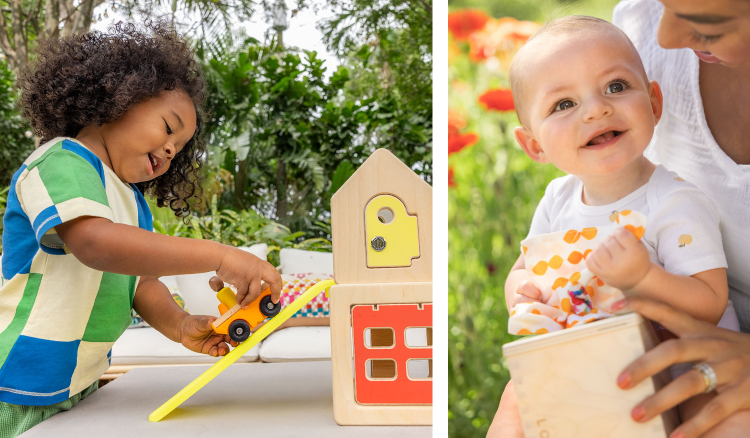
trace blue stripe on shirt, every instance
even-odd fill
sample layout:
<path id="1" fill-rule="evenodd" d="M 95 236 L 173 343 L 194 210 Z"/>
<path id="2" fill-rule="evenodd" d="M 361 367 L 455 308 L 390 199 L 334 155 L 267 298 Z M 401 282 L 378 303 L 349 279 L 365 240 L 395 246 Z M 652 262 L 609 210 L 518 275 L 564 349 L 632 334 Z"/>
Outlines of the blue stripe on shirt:
<path id="1" fill-rule="evenodd" d="M 55 206 L 53 205 L 43 210 L 34 220 L 33 227 L 35 231 L 36 237 L 39 242 L 39 246 L 44 252 L 55 255 L 65 255 L 64 249 L 60 248 L 52 248 L 41 243 L 41 240 L 45 233 L 55 226 L 60 225 L 62 221 Z"/>
<path id="2" fill-rule="evenodd" d="M 24 164 L 13 176 L 8 194 L 6 210 L 3 219 L 3 235 L 2 274 L 4 279 L 9 280 L 19 273 L 25 274 L 30 272 L 31 263 L 39 247 L 34 231 L 28 217 L 21 207 L 16 191 L 16 184 L 19 177 L 25 170 L 27 166 Z"/>
<path id="3" fill-rule="evenodd" d="M 39 406 L 53 404 L 66 400 L 70 397 L 69 390 L 71 379 L 77 364 L 78 350 L 81 340 L 66 342 L 52 341 L 21 335 L 16 341 L 0 371 L 0 401 L 14 404 Z"/>
<path id="4" fill-rule="evenodd" d="M 148 204 L 140 190 L 139 190 L 135 184 L 130 184 L 135 194 L 135 197 L 138 209 L 138 219 L 139 227 L 148 231 L 153 231 L 153 217 L 151 214 Z"/>

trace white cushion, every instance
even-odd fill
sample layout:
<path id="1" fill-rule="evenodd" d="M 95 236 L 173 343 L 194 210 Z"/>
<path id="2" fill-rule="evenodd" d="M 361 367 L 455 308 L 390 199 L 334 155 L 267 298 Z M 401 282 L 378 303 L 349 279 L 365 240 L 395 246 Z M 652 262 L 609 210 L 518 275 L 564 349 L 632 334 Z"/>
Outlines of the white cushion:
<path id="1" fill-rule="evenodd" d="M 216 275 L 214 271 L 209 273 L 191 274 L 177 276 L 177 282 L 179 286 L 180 292 L 185 302 L 186 308 L 190 314 L 197 315 L 210 315 L 218 317 L 220 316 L 218 309 L 219 301 L 216 297 L 216 293 L 210 288 L 209 283 L 210 278 Z"/>
<path id="2" fill-rule="evenodd" d="M 183 308 L 184 303 L 184 299 L 179 291 L 179 287 L 177 283 L 177 276 L 165 276 L 158 279 L 167 287 L 177 303 Z M 132 329 L 145 327 L 149 327 L 149 324 L 145 321 L 133 310 L 133 320 L 131 324 L 127 329 Z M 189 310 L 185 306 L 185 310 L 189 312 Z M 183 304 L 180 304 L 180 300 L 182 300 Z"/>
<path id="3" fill-rule="evenodd" d="M 210 315 L 218 317 L 220 316 L 218 309 L 219 302 L 214 291 L 210 287 L 208 282 L 211 277 L 215 276 L 215 272 L 183 275 L 175 276 L 180 293 L 185 301 L 185 305 L 189 312 L 194 315 Z M 244 247 L 238 248 L 251 253 L 263 260 L 267 260 L 267 255 L 268 245 L 264 243 L 254 245 L 250 247 Z"/>
<path id="4" fill-rule="evenodd" d="M 279 253 L 281 272 L 285 274 L 314 273 L 324 273 L 333 275 L 333 258 L 332 253 L 286 248 L 282 248 Z"/>
<path id="5" fill-rule="evenodd" d="M 261 244 L 256 244 L 249 247 L 241 247 L 237 248 L 255 255 L 262 260 L 267 261 L 268 245 L 265 243 L 259 243 Z"/>
<path id="6" fill-rule="evenodd" d="M 112 348 L 111 365 L 177 364 L 208 364 L 216 362 L 219 358 L 193 352 L 178 343 L 172 341 L 151 327 L 128 329 L 115 343 Z M 254 362 L 258 360 L 259 346 L 256 345 L 237 362 Z"/>
<path id="7" fill-rule="evenodd" d="M 324 326 L 309 326 L 307 327 L 289 327 L 273 333 L 266 338 L 261 345 L 259 353 L 260 357 L 263 362 L 321 361 L 331 360 L 331 350 L 330 327 Z"/>

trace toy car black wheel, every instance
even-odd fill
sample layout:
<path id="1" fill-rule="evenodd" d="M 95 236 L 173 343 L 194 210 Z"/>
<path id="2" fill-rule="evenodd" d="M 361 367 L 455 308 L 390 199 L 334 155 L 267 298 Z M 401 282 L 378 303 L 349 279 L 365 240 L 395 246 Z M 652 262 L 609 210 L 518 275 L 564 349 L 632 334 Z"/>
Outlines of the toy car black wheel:
<path id="1" fill-rule="evenodd" d="M 261 312 L 264 316 L 268 317 L 272 317 L 277 315 L 281 310 L 281 302 L 274 304 L 271 299 L 271 295 L 265 295 L 261 300 L 259 306 Z"/>
<path id="2" fill-rule="evenodd" d="M 230 324 L 228 332 L 229 335 L 232 340 L 239 343 L 245 341 L 249 337 L 250 333 L 250 326 L 246 321 L 242 320 L 236 320 Z"/>

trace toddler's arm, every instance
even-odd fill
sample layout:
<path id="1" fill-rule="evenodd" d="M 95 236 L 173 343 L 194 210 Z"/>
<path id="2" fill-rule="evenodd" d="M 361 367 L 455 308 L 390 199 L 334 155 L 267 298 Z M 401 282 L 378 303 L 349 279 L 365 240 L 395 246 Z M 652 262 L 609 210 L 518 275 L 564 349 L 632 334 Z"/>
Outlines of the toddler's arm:
<path id="1" fill-rule="evenodd" d="M 690 276 L 676 275 L 668 272 L 659 266 L 651 262 L 646 247 L 630 232 L 621 228 L 587 256 L 586 263 L 590 271 L 607 284 L 620 289 L 626 294 L 636 294 L 662 301 L 688 313 L 694 318 L 717 324 L 726 309 L 728 297 L 727 271 L 723 268 L 709 270 Z"/>
<path id="2" fill-rule="evenodd" d="M 128 225 L 113 223 L 107 219 L 96 217 L 82 217 L 54 227 L 59 236 L 73 255 L 85 265 L 93 269 L 115 273 L 148 277 L 215 271 L 222 280 L 235 286 L 238 291 L 238 301 L 245 307 L 259 296 L 261 279 L 271 286 L 273 302 L 278 302 L 281 288 L 281 277 L 272 265 L 244 251 L 214 241 L 166 236 Z"/>
<path id="3" fill-rule="evenodd" d="M 690 276 L 677 275 L 670 273 L 658 265 L 651 263 L 651 268 L 646 276 L 635 286 L 631 289 L 633 293 L 653 298 L 671 305 L 686 312 L 695 318 L 715 324 L 719 322 L 725 311 L 728 299 L 728 287 L 725 267 L 701 272 Z"/>
<path id="4" fill-rule="evenodd" d="M 188 314 L 178 305 L 172 297 L 166 285 L 154 277 L 141 277 L 137 287 L 133 302 L 133 309 L 150 325 L 166 337 L 175 342 L 179 342 L 179 328 L 182 321 Z"/>

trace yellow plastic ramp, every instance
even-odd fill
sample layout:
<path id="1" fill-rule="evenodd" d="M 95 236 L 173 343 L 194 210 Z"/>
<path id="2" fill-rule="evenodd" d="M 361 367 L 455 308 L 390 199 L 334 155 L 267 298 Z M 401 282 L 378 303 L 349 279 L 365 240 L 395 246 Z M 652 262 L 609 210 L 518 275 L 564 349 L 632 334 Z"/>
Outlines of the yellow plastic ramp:
<path id="1" fill-rule="evenodd" d="M 299 310 L 321 292 L 328 289 L 336 283 L 332 280 L 325 280 L 314 285 L 301 295 L 275 317 L 270 320 L 242 343 L 198 377 L 165 403 L 150 414 L 149 421 L 158 422 L 189 398 L 238 359 L 266 337 L 275 329 Z"/>

